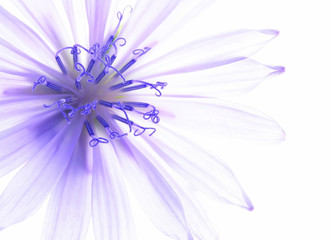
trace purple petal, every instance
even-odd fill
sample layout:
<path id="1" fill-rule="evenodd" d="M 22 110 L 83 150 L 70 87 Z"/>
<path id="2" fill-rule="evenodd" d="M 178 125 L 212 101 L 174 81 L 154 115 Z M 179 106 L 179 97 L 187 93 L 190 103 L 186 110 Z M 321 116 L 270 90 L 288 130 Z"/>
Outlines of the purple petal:
<path id="1" fill-rule="evenodd" d="M 136 238 L 135 233 L 130 206 L 127 195 L 126 188 L 119 164 L 118 163 L 116 155 L 111 147 L 104 145 L 94 149 L 93 160 L 93 164 L 92 207 L 94 232 L 97 240 L 117 239 L 124 240 L 133 240 Z"/>
<path id="2" fill-rule="evenodd" d="M 148 61 L 141 59 L 130 71 L 130 77 L 134 79 L 141 79 L 168 74 L 172 74 L 202 70 L 231 63 L 242 60 L 252 55 L 262 48 L 271 40 L 278 35 L 278 32 L 274 30 L 238 30 L 238 31 L 226 33 L 212 37 L 201 39 L 187 44 L 176 49 L 171 52 L 159 57 L 156 48 L 149 55 Z"/>
<path id="3" fill-rule="evenodd" d="M 11 171 L 15 169 L 27 161 L 31 160 L 41 149 L 41 146 L 44 146 L 54 138 L 57 132 L 61 130 L 61 119 L 55 117 L 53 113 L 49 114 L 43 114 L 37 115 L 32 117 L 26 121 L 14 127 L 7 129 L 4 131 L 0 132 L 0 146 L 7 146 L 1 150 L 0 157 L 0 177 Z"/>
<path id="4" fill-rule="evenodd" d="M 27 218 L 39 208 L 50 192 L 64 171 L 68 163 L 81 132 L 83 124 L 82 120 L 78 120 L 73 124 L 69 125 L 65 125 L 61 132 L 56 135 L 57 136 L 45 146 L 35 146 L 42 148 L 40 152 L 23 167 L 15 176 L 4 191 L 0 197 L 0 228 L 4 228 L 16 223 L 20 222 Z"/>
<path id="5" fill-rule="evenodd" d="M 182 205 L 176 193 L 166 181 L 164 178 L 143 154 L 143 153 L 130 144 L 123 139 L 113 144 L 116 153 L 119 157 L 120 164 L 135 195 L 135 197 L 139 202 L 146 214 L 157 228 L 165 234 L 173 238 L 180 239 L 187 239 L 190 232 L 187 226 Z"/>
<path id="6" fill-rule="evenodd" d="M 50 200 L 44 226 L 42 239 L 59 239 L 64 240 L 81 239 L 85 239 L 90 221 L 91 207 L 91 179 L 92 175 L 88 170 L 87 156 L 85 147 L 86 143 L 83 137 L 77 145 L 68 165 L 65 171 L 56 186 Z"/>

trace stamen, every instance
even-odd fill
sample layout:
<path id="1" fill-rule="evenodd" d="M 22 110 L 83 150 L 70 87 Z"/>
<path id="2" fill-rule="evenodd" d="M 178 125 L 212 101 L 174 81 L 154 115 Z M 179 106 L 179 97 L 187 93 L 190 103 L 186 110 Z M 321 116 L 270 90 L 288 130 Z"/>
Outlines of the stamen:
<path id="1" fill-rule="evenodd" d="M 116 90 L 127 86 L 132 84 L 133 82 L 133 80 L 129 80 L 112 86 L 111 85 L 110 90 Z"/>
<path id="2" fill-rule="evenodd" d="M 122 102 L 126 105 L 128 105 L 134 107 L 146 108 L 150 106 L 150 104 L 141 102 Z"/>
<path id="3" fill-rule="evenodd" d="M 104 69 L 97 77 L 94 83 L 97 84 L 102 80 L 102 79 L 108 72 L 105 67 Z"/>
<path id="4" fill-rule="evenodd" d="M 101 137 L 95 137 L 94 132 L 90 123 L 88 120 L 85 120 L 85 126 L 87 131 L 92 139 L 93 140 L 90 140 L 89 144 L 91 147 L 95 147 L 100 143 L 106 143 L 110 142 L 106 139 Z"/>
<path id="5" fill-rule="evenodd" d="M 110 139 L 119 138 L 127 135 L 126 133 L 121 135 L 117 132 L 115 131 L 111 131 L 109 127 L 110 127 L 108 123 L 99 115 L 97 115 L 96 118 L 99 122 L 105 129 L 109 135 Z"/>
<path id="6" fill-rule="evenodd" d="M 89 82 L 93 82 L 95 81 L 93 76 L 89 73 L 86 72 L 84 66 L 80 63 L 76 63 L 75 65 L 75 69 L 82 72 L 75 80 L 75 84 L 77 89 L 80 90 L 81 88 L 81 84 L 80 82 L 83 76 L 86 75 L 90 77 L 87 81 Z"/>
<path id="7" fill-rule="evenodd" d="M 158 97 L 160 97 L 162 94 L 158 87 L 161 87 L 161 89 L 165 89 L 163 88 L 168 85 L 167 84 L 166 82 L 157 82 L 156 84 L 152 84 L 144 81 L 136 80 L 131 80 L 131 81 L 139 83 L 143 83 L 142 84 L 135 86 L 125 88 L 121 89 L 121 92 L 126 92 L 138 90 L 143 88 L 147 88 L 145 87 L 150 86 L 150 89 L 153 89 L 157 91 L 155 94 Z"/>
<path id="8" fill-rule="evenodd" d="M 41 84 L 47 87 L 52 89 L 53 90 L 58 92 L 62 92 L 62 88 L 61 87 L 54 84 L 48 81 L 46 81 L 46 76 L 40 76 L 38 80 L 34 82 L 34 85 L 32 89 L 34 91 L 37 85 Z"/>
<path id="9" fill-rule="evenodd" d="M 108 102 L 103 100 L 99 100 L 98 102 L 99 104 L 107 107 L 112 108 L 114 103 Z"/>
<path id="10" fill-rule="evenodd" d="M 136 61 L 136 59 L 131 59 L 119 72 L 122 74 L 130 68 Z"/>
<path id="11" fill-rule="evenodd" d="M 91 59 L 91 60 L 86 71 L 88 73 L 90 73 L 93 68 L 96 61 L 93 59 Z"/>
<path id="12" fill-rule="evenodd" d="M 78 60 L 78 54 L 82 53 L 81 52 L 81 50 L 77 48 L 77 45 L 74 45 L 72 49 L 71 53 L 73 56 L 73 60 L 74 66 L 77 64 Z"/>
<path id="13" fill-rule="evenodd" d="M 60 57 L 58 56 L 55 57 L 55 58 L 58 65 L 64 75 L 67 75 L 67 71 Z"/>
<path id="14" fill-rule="evenodd" d="M 104 57 L 108 51 L 112 43 L 113 43 L 114 37 L 115 36 L 111 35 L 102 49 L 101 56 L 103 59 Z"/>
<path id="15" fill-rule="evenodd" d="M 147 84 L 140 84 L 140 85 L 129 87 L 121 89 L 121 92 L 126 92 L 133 91 L 145 88 L 147 87 Z"/>

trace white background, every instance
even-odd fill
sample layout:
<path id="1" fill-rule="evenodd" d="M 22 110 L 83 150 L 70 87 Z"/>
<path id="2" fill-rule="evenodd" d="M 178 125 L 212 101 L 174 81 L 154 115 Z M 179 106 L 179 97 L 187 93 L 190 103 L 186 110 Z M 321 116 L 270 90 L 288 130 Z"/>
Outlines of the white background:
<path id="1" fill-rule="evenodd" d="M 331 122 L 330 108 L 331 98 L 330 72 L 331 66 L 331 18 L 329 1 L 317 0 L 313 1 L 303 0 L 280 0 L 276 1 L 264 0 L 220 0 L 187 27 L 187 33 L 202 35 L 241 28 L 259 29 L 272 28 L 280 30 L 281 34 L 253 58 L 267 64 L 285 66 L 287 70 L 283 75 L 268 79 L 253 91 L 243 96 L 227 98 L 230 100 L 256 108 L 275 118 L 287 132 L 286 142 L 276 145 L 266 145 L 254 143 L 234 141 L 224 142 L 218 154 L 228 162 L 253 202 L 256 210 L 249 212 L 232 206 L 219 204 L 210 200 L 205 200 L 205 206 L 212 211 L 211 217 L 220 233 L 220 240 L 238 240 L 242 239 L 263 240 L 311 239 L 326 240 L 331 239 L 331 190 L 330 186 L 331 180 L 330 150 Z M 45 210 L 45 206 L 36 215 L 22 223 L 8 228 L 0 232 L 0 240 L 30 240 L 39 239 Z M 138 234 L 141 240 L 164 240 L 168 239 L 156 231 L 153 226 L 136 210 Z M 1 190 L 5 187 L 8 178 L 1 179 Z M 213 148 L 218 143 L 210 142 L 208 147 Z M 87 240 L 92 240 L 93 236 L 91 231 Z"/>

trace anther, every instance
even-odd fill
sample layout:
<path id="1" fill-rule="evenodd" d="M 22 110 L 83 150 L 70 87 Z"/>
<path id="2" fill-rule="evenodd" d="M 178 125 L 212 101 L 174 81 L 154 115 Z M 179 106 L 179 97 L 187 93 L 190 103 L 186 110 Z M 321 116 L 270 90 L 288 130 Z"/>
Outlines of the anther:
<path id="1" fill-rule="evenodd" d="M 78 46 L 74 45 L 72 51 L 71 52 L 73 56 L 73 60 L 74 66 L 77 64 L 78 60 L 78 55 L 80 52 L 77 47 Z"/>
<path id="2" fill-rule="evenodd" d="M 126 105 L 128 105 L 134 107 L 146 108 L 150 106 L 150 104 L 141 102 L 122 102 Z"/>
<path id="3" fill-rule="evenodd" d="M 67 71 L 60 57 L 58 56 L 55 57 L 55 58 L 58 65 L 64 75 L 67 75 Z"/>
<path id="4" fill-rule="evenodd" d="M 129 80 L 112 86 L 111 85 L 110 90 L 115 90 L 120 89 L 127 86 L 131 85 L 133 82 L 133 80 Z"/>
<path id="5" fill-rule="evenodd" d="M 118 71 L 122 74 L 130 68 L 136 61 L 136 59 L 132 59 L 125 65 L 124 66 L 124 67 L 119 70 L 121 71 Z"/>
<path id="6" fill-rule="evenodd" d="M 139 85 L 134 86 L 121 89 L 121 92 L 126 92 L 133 91 L 145 88 L 148 86 L 145 84 L 141 84 Z"/>
<path id="7" fill-rule="evenodd" d="M 98 104 L 111 108 L 112 108 L 114 103 L 109 102 L 102 100 L 98 100 Z"/>
<path id="8" fill-rule="evenodd" d="M 104 76 L 108 73 L 107 69 L 105 68 L 97 77 L 94 83 L 97 84 L 101 81 Z"/>
<path id="9" fill-rule="evenodd" d="M 96 61 L 95 61 L 93 58 L 90 62 L 86 71 L 88 73 L 90 73 L 92 70 Z"/>

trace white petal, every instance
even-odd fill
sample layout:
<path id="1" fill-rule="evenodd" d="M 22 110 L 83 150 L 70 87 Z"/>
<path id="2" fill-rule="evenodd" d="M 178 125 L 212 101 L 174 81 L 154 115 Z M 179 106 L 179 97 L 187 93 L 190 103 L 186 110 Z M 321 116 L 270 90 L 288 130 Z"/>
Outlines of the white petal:
<path id="1" fill-rule="evenodd" d="M 197 71 L 231 63 L 244 59 L 250 56 L 266 45 L 271 40 L 278 35 L 278 32 L 274 30 L 238 30 L 238 31 L 226 33 L 219 35 L 194 41 L 178 48 L 160 57 L 156 48 L 148 53 L 150 57 L 146 58 L 141 58 L 126 74 L 130 76 L 133 79 L 143 79 L 155 76 L 159 76 L 165 74 L 170 74 Z"/>
<path id="2" fill-rule="evenodd" d="M 113 144 L 116 154 L 119 156 L 120 164 L 135 195 L 135 198 L 138 200 L 146 214 L 158 229 L 168 236 L 177 239 L 189 239 L 190 232 L 187 226 L 182 205 L 176 193 L 152 164 L 147 160 L 143 154 L 130 143 L 123 139 L 116 141 L 116 144 Z"/>
<path id="3" fill-rule="evenodd" d="M 84 240 L 86 235 L 90 221 L 91 207 L 91 178 L 92 174 L 89 172 L 88 167 L 86 151 L 86 143 L 84 138 L 82 137 L 74 152 L 66 169 L 53 192 L 49 203 L 42 239 L 63 240 Z"/>
<path id="4" fill-rule="evenodd" d="M 166 97 L 163 94 L 160 98 L 146 96 L 139 98 L 135 96 L 136 101 L 143 101 L 153 103 L 160 111 L 160 115 L 161 120 L 159 124 L 180 133 L 184 131 L 189 131 L 211 137 L 229 137 L 238 139 L 258 141 L 273 143 L 283 141 L 285 137 L 285 133 L 276 121 L 268 116 L 253 109 L 229 102 L 213 99 L 200 98 L 196 99 L 179 97 Z"/>
<path id="5" fill-rule="evenodd" d="M 4 191 L 0 197 L 0 228 L 4 228 L 15 223 L 21 222 L 37 210 L 41 205 L 64 171 L 68 163 L 81 132 L 83 124 L 82 120 L 77 120 L 70 125 L 66 125 L 56 137 L 45 146 L 35 146 L 42 149 L 39 153 L 24 166 L 15 176 Z"/>
<path id="6" fill-rule="evenodd" d="M 23 52 L 30 56 L 32 56 L 39 61 L 44 60 L 49 61 L 54 59 L 54 49 L 51 49 L 39 35 L 28 26 L 20 20 L 0 6 L 0 23 L 1 21 L 0 28 L 0 39 L 5 39 L 10 40 L 11 44 L 16 46 L 20 48 Z"/>
<path id="7" fill-rule="evenodd" d="M 35 0 L 30 0 L 27 5 L 27 2 L 23 0 L 13 0 L 11 1 L 32 24 L 34 28 L 36 28 L 47 40 L 52 48 L 53 52 L 57 50 L 67 46 L 71 46 L 74 44 L 73 37 L 70 27 L 69 23 L 64 10 L 59 1 L 53 1 L 47 0 L 43 1 Z"/>
<path id="8" fill-rule="evenodd" d="M 246 59 L 218 67 L 214 67 L 204 70 L 178 74 L 163 75 L 156 77 L 152 77 L 149 81 L 156 82 L 167 82 L 167 86 L 163 92 L 166 95 L 191 95 L 211 97 L 223 96 L 227 96 L 245 93 L 251 90 L 257 86 L 266 78 L 270 76 L 282 73 L 285 68 L 278 66 L 267 66 L 250 59 Z"/>
<path id="9" fill-rule="evenodd" d="M 104 145 L 94 149 L 93 163 L 92 207 L 94 232 L 97 240 L 134 240 L 136 236 L 133 223 L 132 216 L 123 177 L 115 153 L 111 146 L 107 145 Z"/>
<path id="10" fill-rule="evenodd" d="M 160 158 L 176 172 L 180 177 L 184 179 L 195 188 L 221 201 L 239 206 L 251 210 L 253 207 L 250 201 L 232 172 L 228 166 L 204 151 L 199 147 L 177 133 L 169 132 L 166 129 L 162 128 L 152 138 L 144 137 L 146 141 Z"/>

